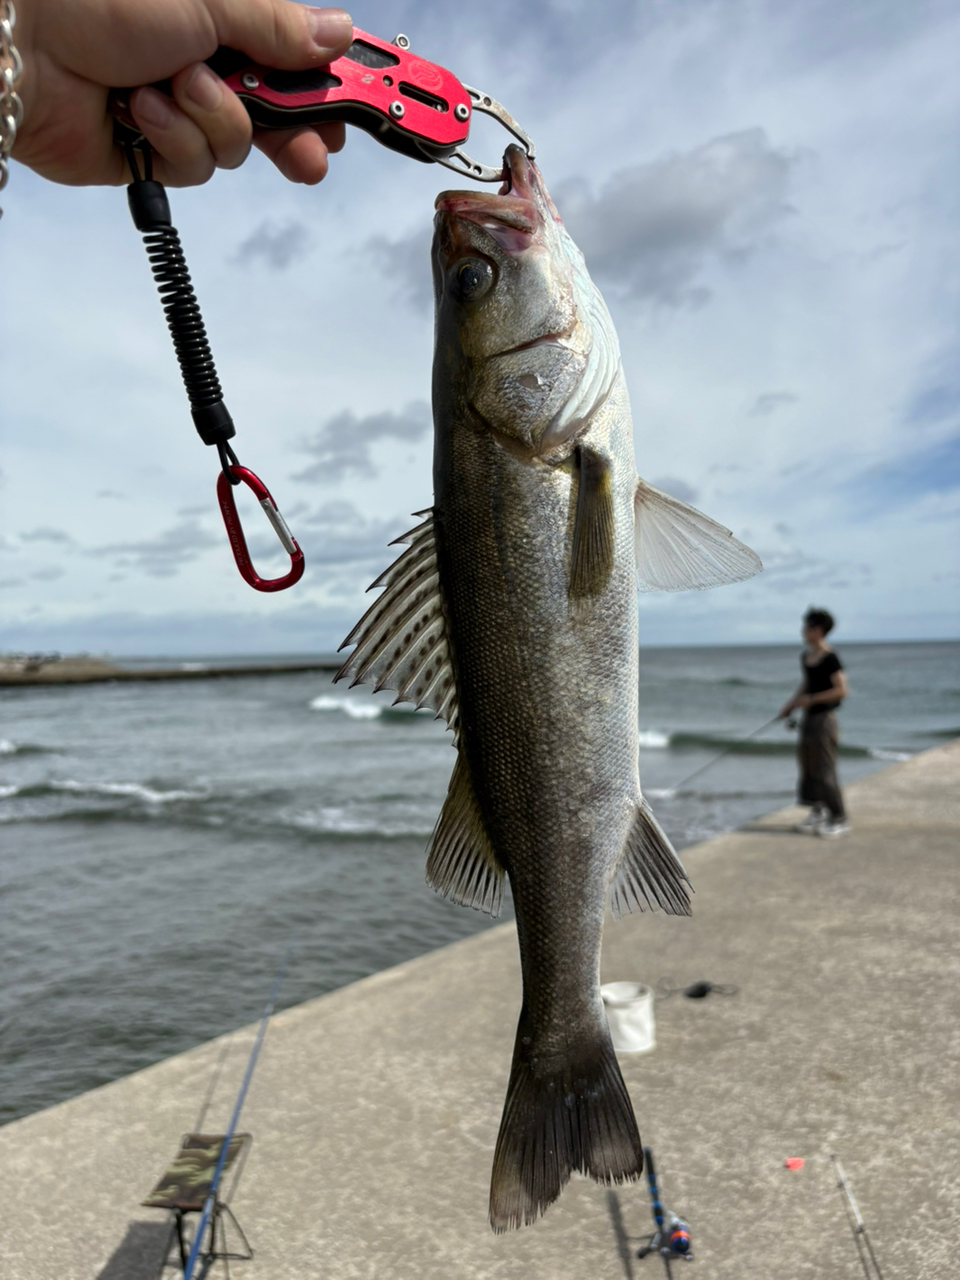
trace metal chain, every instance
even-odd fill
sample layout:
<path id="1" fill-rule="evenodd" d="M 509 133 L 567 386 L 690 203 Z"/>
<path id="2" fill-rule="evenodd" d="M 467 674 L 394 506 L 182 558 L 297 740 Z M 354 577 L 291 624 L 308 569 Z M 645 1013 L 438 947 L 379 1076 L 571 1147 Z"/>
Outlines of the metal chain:
<path id="1" fill-rule="evenodd" d="M 13 42 L 13 32 L 16 21 L 16 12 L 13 0 L 0 0 L 0 191 L 6 186 L 8 179 L 8 169 L 7 160 L 12 150 L 23 115 L 22 102 L 15 89 L 23 70 L 21 57 Z"/>

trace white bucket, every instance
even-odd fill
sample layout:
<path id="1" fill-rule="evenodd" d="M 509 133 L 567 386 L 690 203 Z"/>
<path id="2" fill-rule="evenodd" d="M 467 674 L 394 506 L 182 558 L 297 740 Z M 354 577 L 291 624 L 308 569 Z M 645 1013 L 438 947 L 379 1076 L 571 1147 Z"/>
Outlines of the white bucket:
<path id="1" fill-rule="evenodd" d="M 602 985 L 600 989 L 615 1050 L 619 1052 L 640 1053 L 651 1051 L 655 1046 L 654 995 L 651 988 L 639 983 L 622 981 Z"/>

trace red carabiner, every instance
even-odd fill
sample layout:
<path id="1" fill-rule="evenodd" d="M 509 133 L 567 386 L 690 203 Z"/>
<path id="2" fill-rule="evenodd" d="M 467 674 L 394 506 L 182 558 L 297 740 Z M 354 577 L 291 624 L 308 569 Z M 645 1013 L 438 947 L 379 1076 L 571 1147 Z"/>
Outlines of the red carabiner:
<path id="1" fill-rule="evenodd" d="M 291 533 L 268 489 L 252 470 L 239 465 L 231 465 L 230 472 L 253 491 L 291 560 L 291 569 L 285 576 L 274 579 L 263 579 L 257 573 L 252 563 L 236 507 L 231 484 L 223 470 L 219 475 L 217 482 L 217 495 L 231 546 L 240 574 L 251 587 L 261 592 L 274 592 L 283 590 L 295 584 L 302 577 L 305 565 L 303 553 Z"/>

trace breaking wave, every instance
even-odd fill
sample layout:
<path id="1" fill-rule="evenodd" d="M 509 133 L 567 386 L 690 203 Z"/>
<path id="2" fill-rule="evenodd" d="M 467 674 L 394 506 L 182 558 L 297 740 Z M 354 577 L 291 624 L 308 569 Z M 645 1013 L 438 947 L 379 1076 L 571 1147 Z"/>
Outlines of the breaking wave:
<path id="1" fill-rule="evenodd" d="M 179 789 L 161 790 L 136 783 L 86 783 L 70 779 L 64 780 L 0 788 L 0 796 L 7 797 L 14 795 L 25 798 L 40 798 L 64 794 L 125 798 L 137 800 L 150 805 L 156 805 L 183 800 L 198 800 L 206 798 L 206 792 Z"/>
<path id="2" fill-rule="evenodd" d="M 436 822 L 436 809 L 409 804 L 395 806 L 392 811 L 361 806 L 326 807 L 298 812 L 287 818 L 287 824 L 300 831 L 314 834 L 365 837 L 392 838 L 413 836 L 428 838 Z"/>
<path id="3" fill-rule="evenodd" d="M 720 753 L 765 756 L 792 756 L 796 750 L 796 742 L 792 736 L 779 740 L 746 739 L 718 734 L 684 731 L 670 733 L 641 729 L 639 736 L 641 749 L 667 749 L 679 751 L 704 750 Z M 840 756 L 850 758 L 872 759 L 894 762 L 901 762 L 912 758 L 913 753 L 883 748 L 869 748 L 861 745 L 841 743 L 838 750 Z"/>
<path id="4" fill-rule="evenodd" d="M 422 716 L 411 702 L 393 705 L 351 698 L 347 696 L 321 695 L 311 700 L 308 705 L 312 710 L 342 713 L 353 719 L 362 720 L 384 719 L 386 720 L 401 719 L 408 721 L 413 718 L 427 718 L 426 712 Z"/>
<path id="5" fill-rule="evenodd" d="M 55 753 L 55 749 L 37 744 L 23 743 L 17 743 L 7 739 L 0 738 L 0 755 L 11 755 L 18 756 Z"/>
<path id="6" fill-rule="evenodd" d="M 311 700 L 308 704 L 311 710 L 343 713 L 351 718 L 359 720 L 377 719 L 381 716 L 383 708 L 371 701 L 361 701 L 343 696 L 321 695 Z"/>

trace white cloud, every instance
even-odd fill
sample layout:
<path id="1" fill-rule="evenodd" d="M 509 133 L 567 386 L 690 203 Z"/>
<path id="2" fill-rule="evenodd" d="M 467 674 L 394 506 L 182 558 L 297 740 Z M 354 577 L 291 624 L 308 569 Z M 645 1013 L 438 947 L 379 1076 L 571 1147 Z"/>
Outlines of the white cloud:
<path id="1" fill-rule="evenodd" d="M 94 557 L 108 558 L 116 570 L 141 573 L 158 578 L 171 577 L 177 574 L 181 568 L 195 560 L 211 547 L 219 544 L 219 540 L 191 518 L 171 527 L 154 537 L 135 541 L 113 543 L 91 548 L 85 554 Z"/>
<path id="2" fill-rule="evenodd" d="M 960 84 L 954 66 L 960 17 L 943 1 L 752 4 L 561 0 L 530 8 L 495 0 L 485 8 L 372 0 L 363 23 L 387 37 L 406 29 L 416 49 L 498 96 L 536 138 L 544 174 L 588 256 L 617 323 L 634 409 L 640 471 L 696 494 L 695 504 L 757 546 L 770 568 L 753 582 L 703 595 L 643 601 L 642 635 L 660 642 L 794 639 L 800 611 L 818 597 L 841 616 L 844 636 L 956 635 L 957 491 L 949 487 L 960 397 L 949 379 L 958 339 L 950 273 L 959 219 L 952 173 Z M 291 594 L 259 598 L 236 575 L 215 501 L 216 457 L 196 441 L 157 294 L 121 191 L 54 188 L 15 165 L 4 199 L 4 286 L 18 306 L 0 317 L 3 370 L 1 545 L 7 552 L 0 647 L 215 650 L 336 645 L 363 607 L 363 588 L 393 554 L 384 544 L 430 502 L 431 276 L 427 251 L 436 192 L 465 180 L 389 153 L 355 130 L 324 184 L 310 189 L 286 185 L 260 156 L 198 190 L 170 194 L 237 434 L 238 456 L 267 480 L 307 554 L 307 575 Z M 506 139 L 492 124 L 478 124 L 470 148 L 490 163 Z M 250 544 L 268 565 L 278 544 L 250 512 Z"/>
<path id="3" fill-rule="evenodd" d="M 797 402 L 798 397 L 791 392 L 785 391 L 763 392 L 756 399 L 749 412 L 751 417 L 766 417 L 782 408 Z"/>
<path id="4" fill-rule="evenodd" d="M 313 438 L 303 442 L 300 449 L 316 459 L 308 467 L 294 474 L 291 479 L 305 482 L 338 480 L 349 475 L 374 476 L 377 471 L 373 458 L 374 443 L 386 439 L 415 442 L 425 437 L 431 426 L 430 408 L 424 401 L 414 401 L 401 412 L 385 411 L 360 418 L 349 409 L 328 420 Z"/>
<path id="5" fill-rule="evenodd" d="M 559 210 L 597 280 L 631 297 L 669 306 L 702 305 L 711 293 L 700 280 L 704 267 L 716 256 L 732 262 L 751 255 L 771 229 L 791 211 L 786 199 L 792 158 L 771 143 L 762 129 L 754 128 L 714 139 L 689 151 L 616 171 L 594 196 L 586 183 L 569 181 L 553 193 Z"/>
<path id="6" fill-rule="evenodd" d="M 230 261 L 239 265 L 246 265 L 260 261 L 274 270 L 283 271 L 294 262 L 300 260 L 311 250 L 312 238 L 304 225 L 293 220 L 279 225 L 268 219 L 260 223 L 258 227 L 241 242 Z"/>

